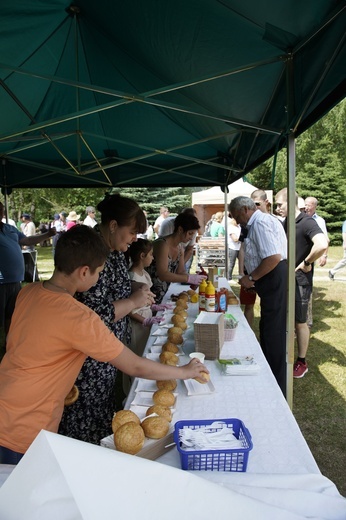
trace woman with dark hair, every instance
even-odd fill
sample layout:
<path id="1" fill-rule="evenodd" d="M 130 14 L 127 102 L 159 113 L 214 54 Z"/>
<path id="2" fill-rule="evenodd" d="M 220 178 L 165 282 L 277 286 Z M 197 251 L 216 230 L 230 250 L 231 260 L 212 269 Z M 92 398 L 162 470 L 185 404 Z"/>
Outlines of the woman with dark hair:
<path id="1" fill-rule="evenodd" d="M 146 219 L 142 210 L 134 200 L 115 194 L 106 196 L 104 200 L 100 202 L 97 208 L 101 215 L 101 223 L 93 228 L 100 233 L 109 248 L 110 252 L 97 283 L 86 292 L 76 294 L 76 298 L 97 313 L 108 327 L 120 341 L 129 344 L 131 336 L 131 328 L 129 315 L 134 309 L 153 304 L 154 298 L 147 285 L 141 284 L 133 291 L 128 273 L 126 260 L 124 255 L 131 243 L 137 240 L 137 234 L 145 232 L 146 228 Z M 111 424 L 114 413 L 114 385 L 117 372 L 116 368 L 109 364 L 99 362 L 91 358 L 87 358 L 77 379 L 76 384 L 79 390 L 79 398 L 75 403 L 65 409 L 59 429 L 59 433 L 87 442 L 99 444 L 101 439 L 112 433 Z"/>
<path id="2" fill-rule="evenodd" d="M 188 274 L 185 269 L 184 250 L 183 244 L 188 242 L 194 238 L 195 233 L 200 227 L 198 219 L 193 214 L 181 213 L 174 219 L 174 230 L 172 234 L 159 238 L 153 242 L 153 250 L 154 260 L 147 270 L 151 277 L 153 284 L 151 289 L 155 295 L 157 304 L 161 302 L 163 297 L 167 291 L 170 283 L 174 282 L 179 283 L 188 283 L 194 285 L 199 285 L 202 280 L 206 278 L 206 276 L 195 274 Z"/>

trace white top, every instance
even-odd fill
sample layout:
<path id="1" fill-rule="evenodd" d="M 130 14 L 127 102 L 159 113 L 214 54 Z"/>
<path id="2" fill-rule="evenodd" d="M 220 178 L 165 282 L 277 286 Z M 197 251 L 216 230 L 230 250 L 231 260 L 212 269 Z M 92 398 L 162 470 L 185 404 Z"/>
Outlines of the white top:
<path id="1" fill-rule="evenodd" d="M 84 219 L 83 224 L 88 226 L 92 228 L 97 224 L 96 220 L 91 217 L 89 215 Z"/>
<path id="2" fill-rule="evenodd" d="M 328 237 L 328 233 L 327 231 L 325 219 L 324 219 L 315 213 L 314 214 L 312 217 L 316 222 L 324 234 Z"/>
<path id="3" fill-rule="evenodd" d="M 280 254 L 282 259 L 287 259 L 287 238 L 283 226 L 277 218 L 270 214 L 263 213 L 257 209 L 249 220 L 247 225 L 248 233 L 247 238 L 244 239 L 244 251 L 245 255 L 244 260 L 246 270 L 249 274 L 259 266 L 263 259 L 276 254 Z"/>
<path id="4" fill-rule="evenodd" d="M 228 235 L 229 233 L 228 245 L 229 249 L 239 251 L 241 246 L 241 242 L 237 241 L 236 243 L 232 238 L 231 234 L 235 235 L 239 240 L 241 229 L 240 225 L 236 225 L 229 223 L 228 226 Z"/>

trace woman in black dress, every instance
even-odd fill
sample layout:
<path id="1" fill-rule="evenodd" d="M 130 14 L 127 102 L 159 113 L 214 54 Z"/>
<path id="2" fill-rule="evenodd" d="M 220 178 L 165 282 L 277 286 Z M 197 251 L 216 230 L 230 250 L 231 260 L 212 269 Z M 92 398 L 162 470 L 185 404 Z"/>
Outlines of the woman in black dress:
<path id="1" fill-rule="evenodd" d="M 145 215 L 137 203 L 131 199 L 115 194 L 106 197 L 97 207 L 101 215 L 101 224 L 94 228 L 98 230 L 109 247 L 110 253 L 96 285 L 84 293 L 75 294 L 77 299 L 95 311 L 117 338 L 126 344 L 130 342 L 131 334 L 131 327 L 128 315 L 134 309 L 153 303 L 154 298 L 148 287 L 144 286 L 133 292 L 124 253 L 132 242 L 137 240 L 137 234 L 145 232 L 147 223 Z M 112 365 L 87 358 L 77 379 L 76 384 L 79 390 L 79 398 L 75 403 L 65 408 L 58 432 L 64 435 L 95 444 L 100 444 L 100 440 L 112 433 L 111 424 L 114 413 L 114 387 L 117 371 Z"/>

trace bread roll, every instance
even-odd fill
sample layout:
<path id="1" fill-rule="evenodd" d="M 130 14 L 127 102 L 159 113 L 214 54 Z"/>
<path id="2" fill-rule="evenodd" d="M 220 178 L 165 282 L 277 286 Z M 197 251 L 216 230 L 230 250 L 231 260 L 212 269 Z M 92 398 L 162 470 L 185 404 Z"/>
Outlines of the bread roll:
<path id="1" fill-rule="evenodd" d="M 207 383 L 210 379 L 210 374 L 206 372 L 201 372 L 198 377 L 194 378 L 196 381 L 202 384 L 203 384 Z"/>
<path id="2" fill-rule="evenodd" d="M 174 405 L 175 403 L 175 397 L 172 392 L 169 391 L 164 389 L 160 389 L 162 390 L 157 390 L 153 395 L 153 400 L 154 404 L 160 404 L 164 406 L 170 407 Z"/>
<path id="3" fill-rule="evenodd" d="M 185 324 L 185 317 L 179 314 L 173 314 L 172 318 L 171 319 L 171 323 L 176 326 L 182 328 L 180 324 Z"/>
<path id="4" fill-rule="evenodd" d="M 155 413 L 156 414 L 163 417 L 169 422 L 171 422 L 172 418 L 172 414 L 171 409 L 165 406 L 155 404 L 147 409 L 146 414 L 146 416 L 148 416 Z"/>
<path id="5" fill-rule="evenodd" d="M 179 294 L 178 300 L 183 300 L 187 302 L 188 302 L 189 298 L 189 295 L 187 291 L 184 291 Z"/>
<path id="6" fill-rule="evenodd" d="M 189 289 L 187 292 L 190 298 L 192 297 L 190 296 L 195 296 L 197 294 L 196 291 L 192 290 L 194 289 Z"/>
<path id="7" fill-rule="evenodd" d="M 170 365 L 175 366 L 178 364 L 178 356 L 176 356 L 173 352 L 165 351 L 160 353 L 159 359 L 162 364 L 166 364 Z"/>
<path id="8" fill-rule="evenodd" d="M 184 309 L 188 309 L 188 305 L 187 301 L 186 301 L 183 299 L 178 299 L 176 302 L 176 307 L 180 307 Z"/>
<path id="9" fill-rule="evenodd" d="M 173 314 L 176 315 L 180 315 L 186 319 L 188 315 L 187 311 L 180 306 L 178 306 L 173 309 Z"/>
<path id="10" fill-rule="evenodd" d="M 129 422 L 120 426 L 114 434 L 114 442 L 115 446 L 118 451 L 134 455 L 139 452 L 142 448 L 144 444 L 145 439 L 145 435 L 142 426 L 133 422 Z"/>
<path id="11" fill-rule="evenodd" d="M 112 429 L 113 433 L 115 433 L 119 427 L 126 423 L 131 422 L 133 422 L 137 424 L 140 424 L 140 420 L 139 418 L 133 411 L 129 410 L 119 410 L 114 416 L 112 422 Z"/>
<path id="12" fill-rule="evenodd" d="M 65 398 L 64 402 L 64 406 L 69 406 L 76 402 L 79 396 L 79 390 L 77 386 L 75 384 Z"/>
<path id="13" fill-rule="evenodd" d="M 173 343 L 177 345 L 181 345 L 182 344 L 184 340 L 182 334 L 180 333 L 172 333 L 169 335 L 169 339 L 171 343 Z"/>
<path id="14" fill-rule="evenodd" d="M 175 354 L 177 354 L 179 351 L 179 347 L 177 347 L 177 345 L 169 341 L 168 341 L 164 343 L 162 347 L 162 352 L 171 352 Z"/>
<path id="15" fill-rule="evenodd" d="M 172 392 L 176 389 L 177 385 L 177 381 L 173 379 L 174 380 L 160 380 L 156 381 L 157 388 L 160 389 L 164 389 Z"/>
<path id="16" fill-rule="evenodd" d="M 164 437 L 168 433 L 169 429 L 169 422 L 162 416 L 151 417 L 147 418 L 142 421 L 142 426 L 145 436 L 149 438 L 155 439 L 159 439 Z"/>

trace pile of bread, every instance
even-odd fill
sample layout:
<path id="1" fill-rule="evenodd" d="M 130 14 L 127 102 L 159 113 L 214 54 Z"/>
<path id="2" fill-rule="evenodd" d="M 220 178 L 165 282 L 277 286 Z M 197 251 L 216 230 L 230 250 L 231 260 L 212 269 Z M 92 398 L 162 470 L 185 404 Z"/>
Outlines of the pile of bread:
<path id="1" fill-rule="evenodd" d="M 168 329 L 167 337 L 167 341 L 163 344 L 159 359 L 161 363 L 176 366 L 178 362 L 179 345 L 183 344 L 183 335 L 187 328 L 186 320 L 188 315 L 187 311 L 188 307 L 188 303 L 190 296 L 187 292 L 182 292 L 175 298 L 175 306 L 173 309 L 173 314 L 171 320 L 172 327 Z M 191 290 L 191 292 L 195 292 Z"/>
<path id="2" fill-rule="evenodd" d="M 123 452 L 130 454 L 137 454 L 142 448 L 146 438 L 153 439 L 160 439 L 166 436 L 169 430 L 172 419 L 172 412 L 171 408 L 175 403 L 175 399 L 174 391 L 177 386 L 176 380 L 168 380 L 164 381 L 156 381 L 157 389 L 153 394 L 153 405 L 147 409 L 145 418 L 141 421 L 139 417 L 131 410 L 120 410 L 114 416 L 112 423 L 112 428 L 114 435 L 114 443 L 117 450 Z M 163 344 L 159 359 L 161 363 L 176 366 L 178 362 L 179 345 L 183 344 L 183 334 L 187 328 L 186 320 L 188 315 L 187 311 L 189 300 L 197 293 L 191 289 L 171 298 L 175 303 L 171 320 L 172 327 L 168 328 L 167 341 Z M 209 374 L 204 373 L 206 378 L 196 378 L 196 380 L 202 383 L 206 383 L 209 379 Z"/>
<path id="3" fill-rule="evenodd" d="M 157 389 L 153 395 L 153 405 L 146 410 L 145 418 L 141 421 L 137 415 L 131 410 L 119 410 L 114 416 L 112 422 L 112 428 L 114 435 L 114 443 L 117 450 L 129 454 L 137 454 L 142 448 L 146 438 L 153 439 L 160 439 L 166 436 L 169 430 L 172 419 L 172 412 L 171 408 L 175 403 L 175 396 L 173 392 L 176 388 L 177 384 L 176 380 L 168 380 L 164 381 L 156 381 Z"/>

